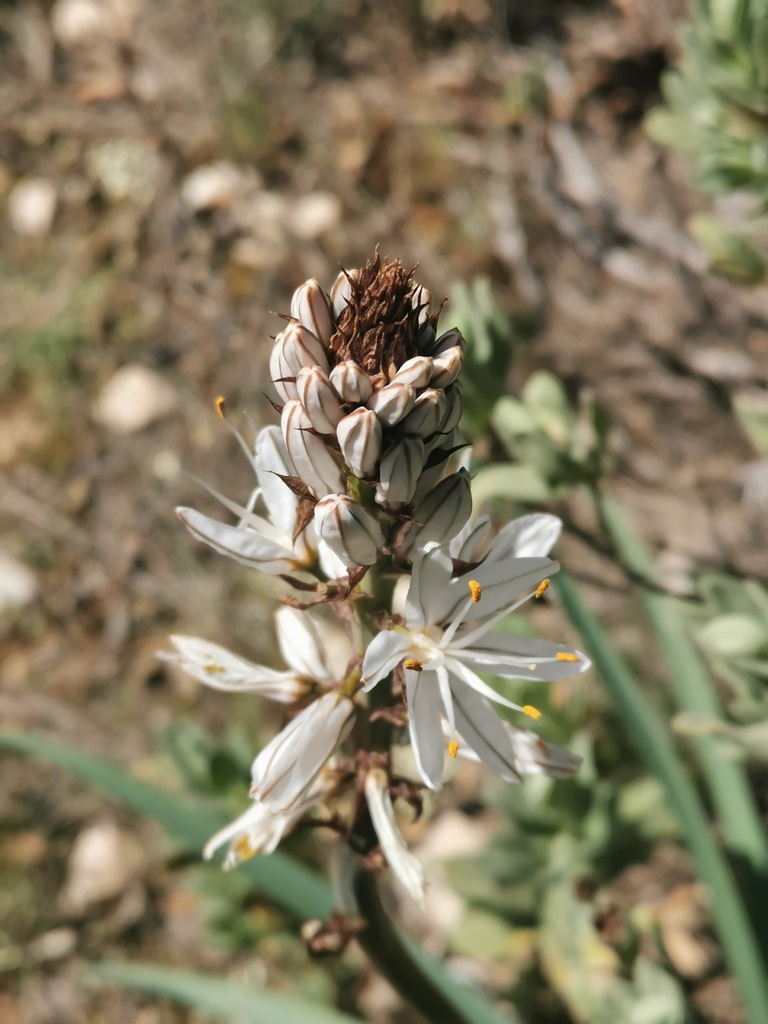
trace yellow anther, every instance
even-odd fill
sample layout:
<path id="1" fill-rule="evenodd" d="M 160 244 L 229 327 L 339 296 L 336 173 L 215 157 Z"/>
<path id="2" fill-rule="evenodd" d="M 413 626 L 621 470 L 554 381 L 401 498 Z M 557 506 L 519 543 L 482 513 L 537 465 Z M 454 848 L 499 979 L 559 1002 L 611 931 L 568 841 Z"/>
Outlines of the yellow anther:
<path id="1" fill-rule="evenodd" d="M 448 750 L 449 755 L 452 759 L 456 757 L 458 752 L 459 744 L 456 740 L 449 741 Z"/>
<path id="2" fill-rule="evenodd" d="M 215 663 L 211 663 L 204 666 L 204 670 L 206 673 L 213 674 L 221 673 L 225 671 L 221 665 Z"/>
<path id="3" fill-rule="evenodd" d="M 247 835 L 242 835 L 233 841 L 232 848 L 234 853 L 240 862 L 254 857 L 258 851 L 253 845 L 250 839 Z"/>
<path id="4" fill-rule="evenodd" d="M 403 664 L 405 669 L 419 672 L 423 670 L 422 662 L 416 659 L 406 659 Z"/>
<path id="5" fill-rule="evenodd" d="M 218 415 L 221 419 L 225 419 L 225 408 L 226 404 L 224 396 L 218 396 L 215 400 L 215 407 Z"/>
<path id="6" fill-rule="evenodd" d="M 558 661 L 572 663 L 578 663 L 578 657 L 576 654 L 569 652 L 556 652 L 556 658 Z"/>
<path id="7" fill-rule="evenodd" d="M 545 578 L 539 585 L 534 595 L 535 599 L 540 599 L 548 589 L 550 585 L 550 578 Z"/>
<path id="8" fill-rule="evenodd" d="M 523 713 L 532 718 L 536 720 L 541 717 L 541 712 L 535 707 L 530 705 L 526 705 L 522 707 Z"/>
<path id="9" fill-rule="evenodd" d="M 468 585 L 471 595 L 472 603 L 478 603 L 481 598 L 482 592 L 480 584 L 475 580 L 469 580 Z"/>

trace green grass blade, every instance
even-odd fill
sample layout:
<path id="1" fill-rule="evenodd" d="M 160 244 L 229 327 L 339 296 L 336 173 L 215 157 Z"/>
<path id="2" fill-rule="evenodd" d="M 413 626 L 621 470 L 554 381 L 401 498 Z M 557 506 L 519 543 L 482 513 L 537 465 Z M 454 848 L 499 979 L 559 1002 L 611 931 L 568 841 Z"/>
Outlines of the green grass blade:
<path id="1" fill-rule="evenodd" d="M 716 740 L 708 736 L 692 740 L 712 796 L 727 847 L 740 858 L 744 859 L 757 877 L 768 875 L 768 843 L 744 767 L 738 762 L 722 756 Z M 722 710 L 709 673 L 691 640 L 676 599 L 652 590 L 644 590 L 642 597 L 649 619 L 656 634 L 669 671 L 669 680 L 679 710 L 718 720 L 723 719 Z M 611 536 L 623 563 L 641 577 L 655 584 L 653 562 L 644 545 L 628 525 L 616 502 L 612 498 L 603 496 L 598 499 L 604 523 Z"/>
<path id="2" fill-rule="evenodd" d="M 696 790 L 677 753 L 666 725 L 660 721 L 644 696 L 634 675 L 609 640 L 597 619 L 582 601 L 575 585 L 568 575 L 562 572 L 558 576 L 558 591 L 567 614 L 578 630 L 607 688 L 625 721 L 628 733 L 665 789 L 670 804 L 678 819 L 702 881 L 708 886 L 713 915 L 730 969 L 739 987 L 751 1024 L 764 1024 L 768 1019 L 768 983 L 750 921 L 729 865 L 716 843 Z"/>
<path id="3" fill-rule="evenodd" d="M 219 1017 L 223 1020 L 235 1020 L 240 1024 L 281 1024 L 359 1024 L 359 1019 L 328 1007 L 287 996 L 270 993 L 244 984 L 213 978 L 203 974 L 144 963 L 100 963 L 89 965 L 86 976 L 104 985 L 115 986 L 153 994 Z"/>
<path id="4" fill-rule="evenodd" d="M 54 742 L 47 737 L 35 734 L 0 730 L 0 744 L 16 752 L 38 757 L 65 769 L 87 782 L 106 790 L 139 813 L 159 821 L 173 837 L 199 849 L 210 836 L 228 821 L 219 809 L 152 785 L 136 778 L 122 769 L 102 759 Z M 241 869 L 251 881 L 256 892 L 297 918 L 317 917 L 325 918 L 332 909 L 332 898 L 329 886 L 310 870 L 291 858 L 278 852 L 267 857 L 256 857 L 246 862 Z"/>

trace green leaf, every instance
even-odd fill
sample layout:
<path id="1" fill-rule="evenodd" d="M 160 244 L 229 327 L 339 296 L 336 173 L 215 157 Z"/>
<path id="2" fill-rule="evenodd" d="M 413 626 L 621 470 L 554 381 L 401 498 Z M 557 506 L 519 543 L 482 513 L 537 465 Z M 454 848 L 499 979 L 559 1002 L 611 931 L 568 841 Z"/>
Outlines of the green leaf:
<path id="1" fill-rule="evenodd" d="M 210 836 L 227 823 L 227 818 L 217 806 L 159 788 L 134 777 L 122 769 L 102 759 L 56 743 L 41 735 L 0 731 L 0 745 L 21 753 L 39 757 L 71 772 L 84 781 L 104 789 L 141 814 L 159 821 L 172 836 L 193 848 L 201 848 Z M 333 906 L 331 893 L 327 884 L 310 870 L 284 854 L 278 852 L 268 856 L 252 858 L 239 869 L 247 875 L 255 890 L 276 905 L 299 919 L 310 917 L 326 918 Z"/>
<path id="2" fill-rule="evenodd" d="M 507 465 L 500 465 L 480 469 L 473 481 L 473 499 L 476 507 L 480 508 L 486 502 L 500 498 L 516 501 L 541 502 L 549 500 L 552 496 L 551 489 L 533 467 L 526 465 L 513 466 Z"/>
<path id="3" fill-rule="evenodd" d="M 652 709 L 638 681 L 609 639 L 596 617 L 584 603 L 571 579 L 562 572 L 558 576 L 558 592 L 569 617 L 580 633 L 608 690 L 625 720 L 629 734 L 666 790 L 669 803 L 678 819 L 700 874 L 711 894 L 713 915 L 727 959 L 753 1024 L 768 1021 L 768 986 L 757 940 L 730 868 L 716 842 L 696 789 L 670 738 L 668 731 Z"/>
<path id="4" fill-rule="evenodd" d="M 145 963 L 99 963 L 88 966 L 88 975 L 101 984 L 147 992 L 220 1017 L 225 1020 L 236 1020 L 245 1024 L 295 1024 L 299 1021 L 309 1024 L 359 1024 L 359 1019 L 329 1008 L 288 996 L 272 994 L 251 986 L 214 978 L 202 974 Z"/>

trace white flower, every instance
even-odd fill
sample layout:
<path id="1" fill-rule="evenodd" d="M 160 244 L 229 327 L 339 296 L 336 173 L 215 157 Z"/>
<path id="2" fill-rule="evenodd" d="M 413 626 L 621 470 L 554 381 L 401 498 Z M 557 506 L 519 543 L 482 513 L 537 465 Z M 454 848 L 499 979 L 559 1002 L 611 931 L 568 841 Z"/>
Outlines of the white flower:
<path id="1" fill-rule="evenodd" d="M 222 866 L 226 870 L 232 869 L 245 860 L 258 854 L 271 854 L 283 838 L 312 807 L 326 800 L 336 787 L 335 773 L 331 768 L 325 767 L 304 794 L 290 805 L 280 807 L 264 802 L 255 802 L 240 816 L 213 836 L 206 845 L 203 852 L 205 859 L 210 859 L 218 848 L 226 843 L 230 844 Z"/>
<path id="2" fill-rule="evenodd" d="M 338 692 L 328 692 L 311 704 L 292 720 L 259 754 L 253 762 L 250 795 L 255 804 L 212 838 L 205 847 L 204 854 L 208 859 L 223 843 L 232 842 L 224 865 L 230 867 L 260 852 L 272 852 L 282 836 L 308 808 L 323 798 L 332 788 L 330 774 L 320 775 L 353 724 L 354 706 L 351 700 Z"/>
<path id="3" fill-rule="evenodd" d="M 274 615 L 278 642 L 285 661 L 291 667 L 285 672 L 254 663 L 234 654 L 217 644 L 195 637 L 174 635 L 169 638 L 176 648 L 175 652 L 158 652 L 161 659 L 178 665 L 195 679 L 217 690 L 250 693 L 280 702 L 291 703 L 307 694 L 313 682 L 326 689 L 334 686 L 339 675 L 330 664 L 321 640 L 322 620 L 311 611 L 302 611 L 285 606 Z"/>
<path id="4" fill-rule="evenodd" d="M 258 432 L 254 456 L 247 452 L 257 477 L 258 485 L 245 508 L 230 501 L 209 487 L 215 497 L 241 519 L 237 525 L 227 525 L 189 508 L 177 508 L 177 515 L 193 535 L 219 552 L 270 575 L 277 575 L 310 568 L 318 557 L 324 573 L 332 579 L 346 574 L 344 566 L 317 536 L 312 523 L 294 540 L 298 499 L 281 478 L 295 476 L 296 472 L 288 454 L 279 427 L 269 426 Z M 266 514 L 260 515 L 253 511 L 259 501 L 263 504 Z"/>
<path id="5" fill-rule="evenodd" d="M 405 610 L 405 626 L 380 632 L 366 649 L 362 672 L 366 691 L 403 663 L 411 740 L 417 765 L 425 785 L 440 789 L 445 750 L 440 715 L 447 717 L 450 738 L 449 752 L 455 756 L 459 733 L 487 765 L 504 777 L 519 778 L 512 738 L 488 702 L 495 702 L 538 718 L 537 709 L 513 704 L 483 681 L 476 670 L 502 677 L 530 680 L 555 680 L 584 671 L 590 664 L 585 655 L 553 642 L 490 631 L 495 624 L 541 590 L 542 582 L 559 569 L 558 563 L 540 554 L 517 555 L 518 550 L 547 550 L 554 533 L 553 517 L 531 516 L 512 524 L 496 538 L 483 562 L 471 571 L 452 579 L 453 563 L 447 548 L 435 546 L 414 564 Z"/>
<path id="6" fill-rule="evenodd" d="M 383 853 L 390 868 L 409 894 L 417 901 L 421 901 L 425 894 L 425 881 L 422 868 L 416 857 L 408 850 L 396 825 L 387 774 L 381 769 L 373 768 L 367 774 L 365 780 L 365 792 L 371 818 Z"/>

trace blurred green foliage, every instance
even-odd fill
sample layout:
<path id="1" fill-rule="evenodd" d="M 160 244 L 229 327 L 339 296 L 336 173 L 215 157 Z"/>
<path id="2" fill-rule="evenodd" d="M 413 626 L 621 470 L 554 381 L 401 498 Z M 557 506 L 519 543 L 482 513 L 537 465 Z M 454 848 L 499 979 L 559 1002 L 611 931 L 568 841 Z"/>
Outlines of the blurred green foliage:
<path id="1" fill-rule="evenodd" d="M 692 10 L 692 20 L 681 32 L 681 55 L 679 67 L 665 74 L 661 85 L 666 105 L 652 112 L 647 121 L 648 131 L 658 142 L 685 152 L 693 160 L 699 185 L 705 190 L 721 195 L 743 190 L 754 202 L 755 213 L 765 214 L 768 204 L 768 5 L 765 0 L 699 0 Z M 691 227 L 694 234 L 708 252 L 714 269 L 750 284 L 765 278 L 766 264 L 760 249 L 759 233 L 765 229 L 757 220 L 735 232 L 711 218 L 696 218 Z M 756 232 L 759 237 L 751 241 L 748 236 Z"/>

